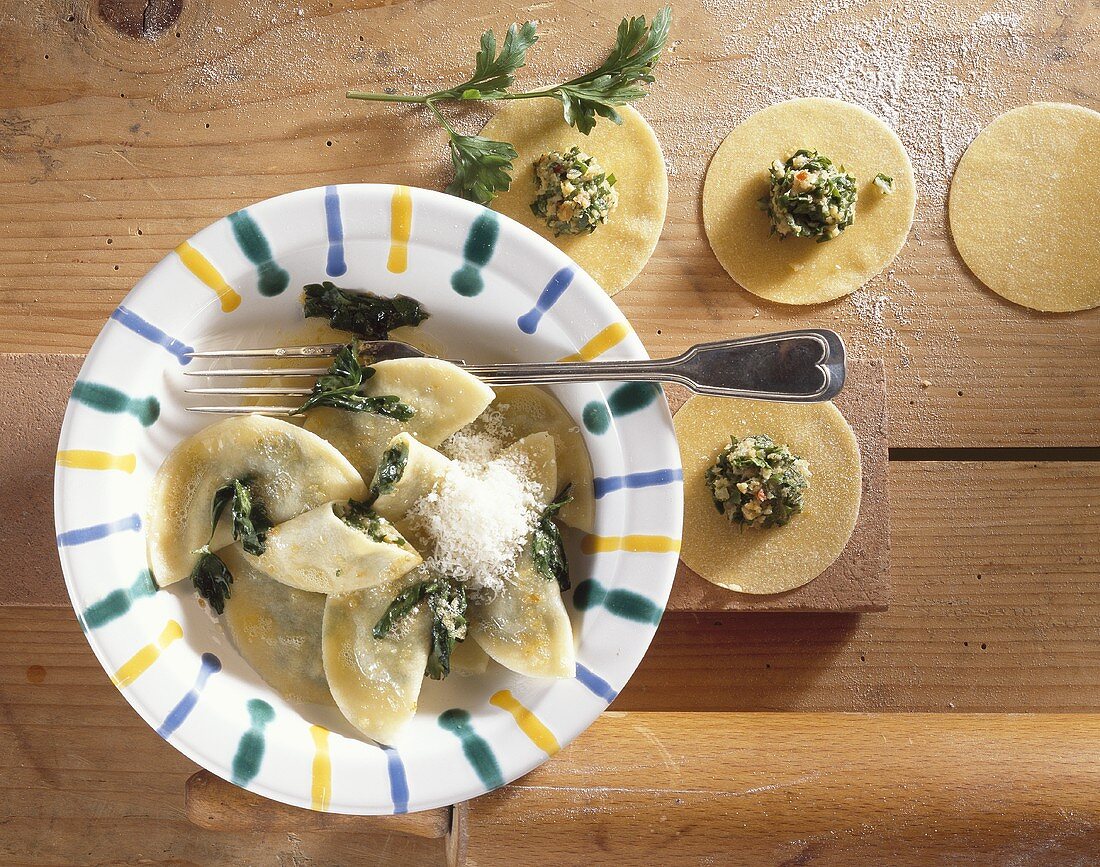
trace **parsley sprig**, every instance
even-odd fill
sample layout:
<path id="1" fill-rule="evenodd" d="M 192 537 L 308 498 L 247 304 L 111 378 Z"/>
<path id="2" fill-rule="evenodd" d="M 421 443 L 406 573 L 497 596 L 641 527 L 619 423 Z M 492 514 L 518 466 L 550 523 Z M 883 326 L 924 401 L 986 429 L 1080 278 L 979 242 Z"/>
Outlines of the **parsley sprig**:
<path id="1" fill-rule="evenodd" d="M 511 92 L 515 73 L 525 65 L 527 52 L 537 40 L 535 22 L 510 25 L 498 52 L 494 31 L 483 32 L 473 74 L 459 85 L 422 96 L 348 90 L 347 98 L 425 105 L 432 111 L 448 135 L 455 176 L 446 192 L 486 204 L 510 186 L 512 169 L 517 153 L 511 143 L 457 133 L 436 106 L 441 102 L 552 98 L 562 102 L 564 122 L 589 135 L 599 116 L 620 125 L 623 121 L 616 108 L 645 97 L 645 86 L 655 81 L 653 71 L 667 42 L 671 20 L 671 7 L 664 7 L 648 23 L 644 16 L 625 18 L 619 24 L 614 45 L 604 62 L 596 69 L 560 84 L 525 92 Z"/>

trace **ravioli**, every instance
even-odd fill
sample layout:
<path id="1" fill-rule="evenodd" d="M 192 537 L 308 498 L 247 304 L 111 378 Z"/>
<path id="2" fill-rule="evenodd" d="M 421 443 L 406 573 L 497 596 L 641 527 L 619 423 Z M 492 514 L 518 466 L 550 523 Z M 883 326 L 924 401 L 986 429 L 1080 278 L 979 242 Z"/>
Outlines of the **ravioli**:
<path id="1" fill-rule="evenodd" d="M 496 397 L 490 409 L 499 409 L 505 421 L 514 434 L 520 438 L 539 431 L 547 431 L 554 438 L 558 490 L 570 483 L 572 500 L 561 509 L 559 516 L 564 523 L 582 530 L 591 530 L 594 518 L 593 471 L 589 454 L 579 425 L 551 393 L 537 386 L 510 386 L 497 389 Z"/>
<path id="2" fill-rule="evenodd" d="M 393 527 L 383 520 L 379 522 L 379 532 L 396 541 L 386 541 L 376 538 L 364 527 L 354 526 L 336 514 L 336 509 L 346 507 L 346 503 L 332 502 L 309 511 L 275 527 L 267 533 L 265 553 L 258 556 L 244 554 L 254 565 L 275 580 L 297 589 L 326 594 L 340 594 L 392 582 L 420 564 L 421 557 L 408 542 L 404 541 Z"/>
<path id="3" fill-rule="evenodd" d="M 405 449 L 407 455 L 404 467 L 399 479 L 375 500 L 373 507 L 378 514 L 393 522 L 401 521 L 417 501 L 432 491 L 437 482 L 444 476 L 451 461 L 436 450 L 420 442 L 408 433 L 401 433 L 387 444 L 386 451 L 395 447 Z M 377 474 L 373 482 L 377 486 L 378 480 Z"/>
<path id="4" fill-rule="evenodd" d="M 394 436 L 405 431 L 427 446 L 437 446 L 450 435 L 475 419 L 493 401 L 494 391 L 480 380 L 447 361 L 431 358 L 407 358 L 379 362 L 373 365 L 374 375 L 364 383 L 362 390 L 368 396 L 395 395 L 414 409 L 414 415 L 404 422 L 370 413 L 357 413 L 326 407 L 315 408 L 306 415 L 305 428 L 319 435 L 336 447 L 366 479 L 373 477 L 384 449 Z"/>
<path id="5" fill-rule="evenodd" d="M 331 705 L 332 700 L 322 661 L 322 624 L 326 601 L 325 595 L 292 588 L 269 577 L 252 565 L 239 545 L 232 545 L 217 552 L 233 576 L 230 595 L 226 599 L 222 620 L 231 640 L 247 663 L 272 687 L 290 700 Z"/>
<path id="6" fill-rule="evenodd" d="M 209 542 L 211 534 L 211 508 L 216 491 L 232 479 L 247 480 L 254 501 L 262 503 L 271 521 L 278 524 L 326 502 L 339 499 L 363 499 L 367 488 L 356 470 L 337 449 L 317 435 L 282 420 L 255 415 L 230 418 L 211 425 L 180 443 L 168 456 L 153 479 L 147 509 L 147 543 L 149 562 L 158 585 L 163 587 L 188 577 L 197 559 L 196 552 Z M 210 548 L 215 551 L 226 539 L 222 531 Z"/>
<path id="7" fill-rule="evenodd" d="M 891 263 L 904 244 L 913 220 L 916 198 L 913 170 L 903 144 L 886 123 L 860 106 L 830 98 L 801 98 L 774 104 L 746 118 L 729 133 L 711 160 L 705 177 L 702 205 L 704 228 L 714 253 L 733 280 L 755 295 L 784 304 L 818 304 L 854 292 Z M 770 220 L 757 201 L 769 192 L 768 168 L 775 159 L 783 160 L 799 148 L 814 148 L 855 175 L 859 186 L 855 222 L 838 236 L 824 243 L 770 234 Z M 872 184 L 877 172 L 893 177 L 897 192 L 885 196 Z"/>
<path id="8" fill-rule="evenodd" d="M 518 560 L 516 568 L 501 590 L 489 601 L 470 603 L 471 637 L 497 662 L 515 672 L 534 677 L 574 677 L 576 662 L 572 628 L 558 584 L 541 576 L 535 567 L 529 540 Z M 553 438 L 546 432 L 529 435 L 505 451 L 523 455 L 532 471 L 530 476 L 540 487 L 539 505 L 544 507 L 555 499 L 557 484 L 557 473 Z"/>
<path id="9" fill-rule="evenodd" d="M 382 638 L 373 637 L 373 628 L 395 597 L 408 587 L 428 578 L 423 569 L 416 569 L 391 583 L 340 596 L 329 596 L 325 606 L 322 636 L 324 670 L 333 698 L 348 721 L 363 734 L 381 743 L 390 744 L 398 732 L 415 714 L 430 647 L 431 615 L 427 604 L 421 603 Z"/>

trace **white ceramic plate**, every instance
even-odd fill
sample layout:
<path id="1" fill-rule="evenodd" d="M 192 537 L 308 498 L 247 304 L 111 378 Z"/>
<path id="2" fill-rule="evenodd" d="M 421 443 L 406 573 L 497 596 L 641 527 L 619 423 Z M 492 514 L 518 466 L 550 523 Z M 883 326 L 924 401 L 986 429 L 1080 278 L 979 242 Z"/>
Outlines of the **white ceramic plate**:
<path id="1" fill-rule="evenodd" d="M 60 440 L 54 502 L 59 553 L 72 602 L 98 660 L 139 714 L 177 749 L 208 770 L 259 794 L 294 805 L 347 813 L 380 814 L 430 808 L 472 798 L 531 770 L 587 727 L 623 687 L 648 647 L 672 586 L 682 523 L 680 462 L 668 409 L 656 390 L 644 384 L 574 385 L 554 392 L 582 426 L 598 482 L 593 533 L 570 535 L 573 590 L 566 594 L 578 647 L 578 676 L 571 680 L 536 680 L 515 675 L 492 663 L 485 675 L 425 682 L 417 715 L 391 749 L 365 741 L 333 711 L 285 702 L 246 665 L 186 581 L 155 592 L 147 568 L 143 525 L 149 481 L 171 447 L 215 418 L 185 412 L 181 397 L 188 349 L 267 345 L 301 325 L 301 285 L 329 278 L 343 286 L 416 297 L 432 315 L 421 328 L 450 355 L 478 361 L 555 359 L 579 352 L 586 357 L 646 358 L 644 349 L 613 302 L 559 250 L 527 229 L 476 205 L 435 192 L 382 185 L 343 185 L 299 191 L 255 204 L 208 227 L 153 267 L 114 312 L 88 355 L 66 413 Z"/>

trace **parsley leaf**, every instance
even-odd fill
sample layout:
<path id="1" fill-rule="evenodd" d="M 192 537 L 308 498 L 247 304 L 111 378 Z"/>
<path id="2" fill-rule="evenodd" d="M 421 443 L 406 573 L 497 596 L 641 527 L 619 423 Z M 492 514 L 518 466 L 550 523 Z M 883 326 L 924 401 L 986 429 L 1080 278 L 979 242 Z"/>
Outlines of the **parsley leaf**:
<path id="1" fill-rule="evenodd" d="M 573 499 L 570 494 L 572 485 L 567 485 L 544 510 L 537 521 L 532 539 L 532 555 L 536 570 L 545 580 L 556 580 L 561 591 L 567 591 L 571 587 L 566 555 L 560 530 L 553 520 L 558 511 Z"/>
<path id="2" fill-rule="evenodd" d="M 362 394 L 362 385 L 374 374 L 374 370 L 359 361 L 359 347 L 358 340 L 339 349 L 327 373 L 318 377 L 309 397 L 293 414 L 300 414 L 318 406 L 326 406 L 352 412 L 368 412 L 406 422 L 416 411 L 395 395 L 369 396 Z"/>
<path id="3" fill-rule="evenodd" d="M 496 54 L 496 36 L 490 28 L 481 35 L 480 49 L 475 57 L 475 70 L 471 78 L 462 84 L 436 95 L 440 99 L 485 99 L 498 98 L 512 84 L 514 77 L 513 73 L 525 65 L 526 52 L 537 40 L 535 22 L 528 21 L 521 25 L 513 24 L 509 26 L 499 54 Z"/>
<path id="4" fill-rule="evenodd" d="M 305 316 L 328 318 L 333 329 L 349 332 L 364 340 L 379 340 L 387 338 L 390 331 L 402 326 L 417 326 L 429 316 L 420 303 L 414 299 L 400 294 L 388 299 L 369 292 L 355 292 L 343 289 L 328 281 L 318 284 L 309 284 L 304 287 L 303 306 Z"/>
<path id="5" fill-rule="evenodd" d="M 448 129 L 451 138 L 450 151 L 455 174 L 453 179 L 446 189 L 447 193 L 471 200 L 481 204 L 487 204 L 500 192 L 505 191 L 510 187 L 513 161 L 519 156 L 511 144 L 482 137 L 461 135 Z"/>
<path id="6" fill-rule="evenodd" d="M 562 102 L 565 122 L 587 135 L 594 128 L 597 115 L 621 125 L 622 121 L 615 107 L 644 98 L 646 92 L 641 85 L 651 83 L 655 80 L 653 72 L 667 41 L 671 20 L 671 7 L 666 7 L 656 14 L 648 27 L 644 15 L 621 20 L 617 33 L 616 44 L 603 64 L 595 70 L 571 80 L 551 90 L 551 94 Z"/>

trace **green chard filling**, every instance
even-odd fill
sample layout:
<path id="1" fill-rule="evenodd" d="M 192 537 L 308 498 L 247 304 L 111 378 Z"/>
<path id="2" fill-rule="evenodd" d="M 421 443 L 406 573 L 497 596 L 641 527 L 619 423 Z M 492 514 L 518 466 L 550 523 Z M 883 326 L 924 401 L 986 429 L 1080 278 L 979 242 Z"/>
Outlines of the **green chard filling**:
<path id="1" fill-rule="evenodd" d="M 553 151 L 542 155 L 534 164 L 534 178 L 536 197 L 531 207 L 533 213 L 544 219 L 555 235 L 593 233 L 599 225 L 605 224 L 618 202 L 618 193 L 615 187 L 615 175 L 606 173 L 595 158 L 574 147 L 564 154 Z"/>
<path id="2" fill-rule="evenodd" d="M 352 412 L 367 412 L 405 422 L 415 414 L 415 410 L 394 395 L 368 396 L 362 393 L 363 384 L 374 375 L 374 369 L 360 362 L 360 345 L 357 339 L 339 350 L 327 373 L 319 376 L 308 398 L 293 414 L 300 414 L 320 405 Z"/>
<path id="3" fill-rule="evenodd" d="M 409 449 L 407 443 L 399 442 L 385 449 L 372 481 L 371 491 L 374 498 L 390 494 L 401 480 L 407 465 L 409 454 Z"/>
<path id="4" fill-rule="evenodd" d="M 819 243 L 834 238 L 854 222 L 858 192 L 855 178 L 828 158 L 811 149 L 799 149 L 785 161 L 775 159 L 770 168 L 770 193 L 759 200 L 760 207 L 768 213 L 771 221 L 771 232 L 782 237 L 815 237 Z"/>
<path id="5" fill-rule="evenodd" d="M 532 538 L 532 555 L 536 570 L 544 579 L 556 581 L 562 593 L 570 588 L 569 568 L 561 532 L 553 518 L 565 505 L 572 501 L 571 484 L 566 486 L 542 512 L 536 524 Z"/>
<path id="6" fill-rule="evenodd" d="M 229 508 L 232 521 L 232 531 L 234 540 L 240 541 L 245 551 L 258 557 L 266 551 L 266 534 L 273 526 L 262 503 L 255 500 L 250 489 L 251 479 L 231 479 L 217 490 L 213 498 L 211 510 L 211 539 L 223 513 Z M 219 616 L 223 613 L 225 600 L 231 596 L 230 586 L 234 579 L 221 558 L 209 550 L 210 540 L 196 552 L 200 556 L 190 576 L 195 588 Z"/>
<path id="7" fill-rule="evenodd" d="M 878 188 L 884 196 L 893 194 L 896 190 L 895 182 L 893 178 L 883 173 L 878 173 L 873 180 L 874 186 Z"/>
<path id="8" fill-rule="evenodd" d="M 705 474 L 717 510 L 731 521 L 745 527 L 766 528 L 783 526 L 804 510 L 804 496 L 811 474 L 807 461 L 791 453 L 788 447 L 777 443 L 768 435 L 760 434 L 740 439 L 734 436 Z"/>
<path id="9" fill-rule="evenodd" d="M 349 500 L 346 505 L 336 507 L 338 517 L 351 527 L 366 533 L 372 541 L 403 546 L 407 543 L 400 533 L 385 519 L 373 511 L 370 501 L 365 502 Z"/>
<path id="10" fill-rule="evenodd" d="M 427 662 L 425 674 L 432 679 L 443 680 L 450 672 L 450 660 L 455 644 L 467 638 L 467 598 L 463 583 L 440 577 L 412 585 L 397 595 L 374 627 L 373 634 L 377 640 L 388 635 L 403 618 L 414 611 L 421 602 L 428 604 L 432 616 L 431 637 L 431 648 Z"/>

